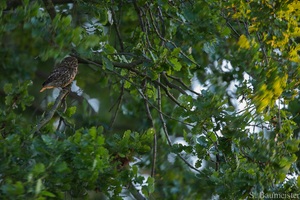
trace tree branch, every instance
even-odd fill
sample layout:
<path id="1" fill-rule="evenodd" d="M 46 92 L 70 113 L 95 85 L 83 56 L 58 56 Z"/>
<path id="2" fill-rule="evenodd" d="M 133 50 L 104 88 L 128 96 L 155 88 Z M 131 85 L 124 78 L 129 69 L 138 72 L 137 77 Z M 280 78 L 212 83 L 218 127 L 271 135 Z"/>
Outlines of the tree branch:
<path id="1" fill-rule="evenodd" d="M 161 91 L 159 86 L 158 89 L 158 107 L 160 111 L 159 113 L 162 124 L 162 127 L 164 132 L 167 139 L 167 141 L 170 147 L 174 146 L 173 145 L 169 136 L 169 135 L 166 124 L 164 117 L 161 113 L 162 113 L 161 95 Z M 196 168 L 192 165 L 178 153 L 175 154 L 187 165 L 192 169 L 198 172 L 199 173 L 201 173 L 201 171 Z M 159 75 L 158 81 L 160 81 L 160 77 Z"/>
<path id="2" fill-rule="evenodd" d="M 43 0 L 43 2 L 45 5 L 45 7 L 50 16 L 53 21 L 54 17 L 55 19 L 56 13 L 53 2 L 51 1 L 53 0 Z"/>
<path id="3" fill-rule="evenodd" d="M 169 75 L 164 72 L 165 75 L 170 78 L 178 82 L 187 90 L 195 94 L 200 96 L 201 94 L 197 92 L 196 92 L 188 87 L 187 85 L 183 83 L 183 82 L 180 78 Z"/>
<path id="4" fill-rule="evenodd" d="M 116 31 L 117 37 L 119 41 L 120 48 L 123 53 L 124 50 L 123 42 L 121 36 L 121 35 L 118 24 L 117 25 L 117 20 L 115 12 L 112 6 L 111 9 L 110 8 L 112 14 L 112 18 L 114 22 L 113 25 Z"/>
<path id="5" fill-rule="evenodd" d="M 146 200 L 146 199 L 136 188 L 131 182 L 128 188 L 129 192 L 133 195 L 136 200 Z"/>
<path id="6" fill-rule="evenodd" d="M 152 152 L 153 154 L 152 160 L 151 177 L 154 177 L 155 175 L 156 158 L 157 156 L 157 137 L 155 128 L 154 123 L 154 121 L 149 107 L 149 103 L 147 102 L 149 102 L 145 95 L 143 96 L 145 97 L 144 100 L 146 109 L 148 118 L 151 123 L 151 125 L 154 131 L 153 146 Z M 146 79 L 144 85 L 144 90 L 146 90 L 146 83 L 147 85 Z"/>
<path id="7" fill-rule="evenodd" d="M 54 114 L 58 108 L 62 101 L 66 96 L 69 92 L 70 86 L 68 86 L 68 87 L 61 90 L 58 97 L 56 99 L 54 104 L 50 110 L 46 112 L 45 117 L 41 119 L 41 121 L 36 126 L 33 131 L 33 135 L 34 134 L 40 131 L 40 129 L 50 121 L 54 115 Z"/>
<path id="8" fill-rule="evenodd" d="M 110 127 L 111 130 L 113 126 L 117 116 L 119 110 L 121 106 L 121 103 L 123 99 L 124 93 L 124 83 L 122 83 L 120 96 L 119 97 L 117 101 L 117 106 L 113 116 L 112 116 L 109 127 Z M 114 106 L 110 109 L 111 112 L 111 110 Z"/>
<path id="9" fill-rule="evenodd" d="M 257 32 L 256 35 L 261 47 L 263 53 L 264 59 L 266 63 L 266 65 L 269 65 L 269 60 L 268 59 L 266 50 L 263 44 L 263 42 L 260 36 L 259 32 Z"/>
<path id="10" fill-rule="evenodd" d="M 135 9 L 138 15 L 139 22 L 142 30 L 144 33 L 146 30 L 142 17 L 143 19 L 142 12 L 138 6 L 136 2 L 136 0 L 134 0 L 133 3 Z"/>
<path id="11" fill-rule="evenodd" d="M 185 107 L 180 104 L 170 92 L 166 86 L 159 81 L 155 80 L 152 80 L 152 78 L 146 74 L 142 72 L 141 72 L 135 68 L 134 67 L 141 64 L 146 61 L 148 60 L 146 59 L 139 59 L 141 60 L 137 60 L 130 63 L 126 63 L 112 62 L 112 64 L 116 67 L 124 69 L 128 69 L 128 70 L 133 72 L 140 76 L 149 80 L 151 80 L 151 82 L 163 88 L 163 89 L 169 98 L 176 104 L 180 107 L 186 109 Z M 95 65 L 100 67 L 104 66 L 101 64 L 96 62 L 81 58 L 76 55 L 71 55 L 77 58 L 81 63 L 87 63 Z M 110 70 L 108 71 L 113 71 L 111 70 Z"/>
<path id="12" fill-rule="evenodd" d="M 181 87 L 174 84 L 170 82 L 169 81 L 167 77 L 166 78 L 166 73 L 164 72 L 163 71 L 162 76 L 165 80 L 168 87 L 169 86 L 171 88 L 173 88 L 179 91 L 183 94 L 187 95 L 187 94 Z"/>

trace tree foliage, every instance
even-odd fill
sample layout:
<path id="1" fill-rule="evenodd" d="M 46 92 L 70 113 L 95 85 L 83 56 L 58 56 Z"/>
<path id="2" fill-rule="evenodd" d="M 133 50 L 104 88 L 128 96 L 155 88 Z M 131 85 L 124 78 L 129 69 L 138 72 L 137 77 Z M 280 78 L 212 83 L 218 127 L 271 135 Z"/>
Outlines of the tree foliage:
<path id="1" fill-rule="evenodd" d="M 165 1 L 123 0 L 117 1 L 53 0 L 27 1 L 0 1 L 0 50 L 1 62 L 0 85 L 0 199 L 67 199 L 71 198 L 102 199 L 110 198 L 121 199 L 125 196 L 135 199 L 200 199 L 217 198 L 221 199 L 262 198 L 262 194 L 296 194 L 300 192 L 299 164 L 299 99 L 298 90 L 300 77 L 299 36 L 300 3 L 294 0 L 272 1 L 235 0 L 221 1 Z M 40 87 L 54 65 L 68 55 L 76 57 L 79 61 L 79 72 L 72 87 L 39 93 Z"/>

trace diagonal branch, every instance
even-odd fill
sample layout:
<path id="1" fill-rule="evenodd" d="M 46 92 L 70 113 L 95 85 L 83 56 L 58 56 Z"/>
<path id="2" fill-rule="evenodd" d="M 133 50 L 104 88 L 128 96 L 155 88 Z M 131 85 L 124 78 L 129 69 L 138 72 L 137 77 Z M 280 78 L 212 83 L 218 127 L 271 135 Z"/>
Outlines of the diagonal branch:
<path id="1" fill-rule="evenodd" d="M 260 33 L 258 32 L 257 31 L 256 35 L 261 47 L 263 53 L 264 59 L 266 63 L 267 67 L 269 65 L 269 61 L 267 55 L 266 49 L 260 36 Z"/>
<path id="2" fill-rule="evenodd" d="M 181 93 L 186 95 L 187 94 L 181 87 L 170 82 L 169 81 L 167 77 L 165 71 L 164 73 L 163 71 L 162 76 L 165 80 L 168 87 L 169 86 L 171 88 L 173 88 L 181 92 Z"/>
<path id="3" fill-rule="evenodd" d="M 123 81 L 121 88 L 121 92 L 117 101 L 117 106 L 113 116 L 112 116 L 109 127 L 110 127 L 111 130 L 113 126 L 116 119 L 118 113 L 121 106 L 121 103 L 123 99 L 124 93 L 124 83 Z"/>
<path id="4" fill-rule="evenodd" d="M 134 0 L 133 3 L 135 9 L 138 15 L 139 22 L 142 30 L 144 33 L 146 30 L 145 25 L 143 21 L 143 15 L 142 11 L 138 6 L 136 0 Z"/>
<path id="5" fill-rule="evenodd" d="M 153 154 L 152 160 L 151 177 L 154 177 L 155 175 L 155 170 L 157 154 L 157 137 L 155 128 L 154 123 L 154 121 L 149 107 L 149 103 L 148 103 L 149 101 L 144 94 L 144 100 L 147 113 L 148 118 L 151 123 L 151 125 L 154 131 L 153 146 L 152 152 Z M 145 79 L 144 85 L 144 87 L 145 85 L 144 90 L 146 90 L 146 81 Z"/>
<path id="6" fill-rule="evenodd" d="M 110 8 L 112 14 L 113 24 L 114 27 L 116 31 L 117 37 L 119 41 L 120 48 L 122 52 L 124 51 L 124 47 L 121 35 L 117 21 L 116 15 L 114 10 L 112 6 L 111 9 Z"/>
<path id="7" fill-rule="evenodd" d="M 181 79 L 181 78 L 176 77 L 169 75 L 164 72 L 165 75 L 170 78 L 178 82 L 187 90 L 195 94 L 200 96 L 201 94 L 189 88 Z"/>
<path id="8" fill-rule="evenodd" d="M 62 101 L 66 96 L 69 92 L 69 87 L 65 88 L 60 91 L 59 95 L 56 99 L 54 104 L 50 110 L 46 112 L 45 117 L 41 119 L 41 121 L 36 126 L 33 131 L 33 134 L 38 133 L 43 126 L 44 126 L 51 120 Z"/>

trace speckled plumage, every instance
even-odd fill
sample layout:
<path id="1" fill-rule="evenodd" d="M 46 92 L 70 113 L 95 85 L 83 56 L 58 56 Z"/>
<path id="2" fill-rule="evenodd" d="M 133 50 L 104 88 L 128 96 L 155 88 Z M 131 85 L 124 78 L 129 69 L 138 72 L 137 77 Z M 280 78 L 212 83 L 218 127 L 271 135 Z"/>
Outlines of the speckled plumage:
<path id="1" fill-rule="evenodd" d="M 59 87 L 63 88 L 69 85 L 74 79 L 77 73 L 78 69 L 78 60 L 74 57 L 67 57 L 56 67 L 48 77 L 46 81 L 43 84 L 43 88 L 39 91 L 42 92 L 47 89 L 55 88 Z"/>

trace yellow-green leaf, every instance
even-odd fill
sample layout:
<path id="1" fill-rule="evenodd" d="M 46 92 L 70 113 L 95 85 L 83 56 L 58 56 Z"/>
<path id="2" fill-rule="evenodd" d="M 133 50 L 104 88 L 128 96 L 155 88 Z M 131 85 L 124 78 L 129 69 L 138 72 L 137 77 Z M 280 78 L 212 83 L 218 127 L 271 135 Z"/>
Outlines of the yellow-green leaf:
<path id="1" fill-rule="evenodd" d="M 239 39 L 238 44 L 240 47 L 240 48 L 245 49 L 249 49 L 250 47 L 250 42 L 248 40 L 245 35 L 241 35 Z"/>

